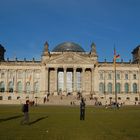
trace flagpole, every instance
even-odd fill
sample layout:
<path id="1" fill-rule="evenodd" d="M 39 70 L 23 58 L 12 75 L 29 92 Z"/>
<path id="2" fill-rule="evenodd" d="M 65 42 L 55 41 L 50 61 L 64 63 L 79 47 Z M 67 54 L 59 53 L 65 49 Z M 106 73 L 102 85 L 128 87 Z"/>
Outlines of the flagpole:
<path id="1" fill-rule="evenodd" d="M 114 60 L 115 62 L 114 61 L 115 65 L 114 68 L 115 78 L 114 76 L 115 80 L 115 102 L 117 106 L 117 91 L 116 86 L 117 82 L 116 75 L 116 59 Z"/>
<path id="2" fill-rule="evenodd" d="M 115 89 L 115 103 L 117 106 L 117 92 L 116 85 L 117 81 L 116 76 L 116 50 L 114 46 L 114 76 L 115 74 L 114 78 L 114 82 L 115 86 L 114 85 Z"/>

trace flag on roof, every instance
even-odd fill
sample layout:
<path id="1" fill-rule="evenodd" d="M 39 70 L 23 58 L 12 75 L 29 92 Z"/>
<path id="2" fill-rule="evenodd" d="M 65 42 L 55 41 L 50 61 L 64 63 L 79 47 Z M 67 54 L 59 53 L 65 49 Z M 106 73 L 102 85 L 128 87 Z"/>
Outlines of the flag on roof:
<path id="1" fill-rule="evenodd" d="M 120 55 L 118 53 L 116 56 L 116 49 L 114 47 L 114 61 L 117 61 L 115 60 L 120 58 Z"/>

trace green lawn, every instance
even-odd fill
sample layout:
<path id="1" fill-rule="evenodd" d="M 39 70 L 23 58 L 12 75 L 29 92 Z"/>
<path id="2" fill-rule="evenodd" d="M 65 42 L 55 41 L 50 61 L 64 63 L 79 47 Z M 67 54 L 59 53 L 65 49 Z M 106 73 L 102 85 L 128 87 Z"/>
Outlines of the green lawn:
<path id="1" fill-rule="evenodd" d="M 120 110 L 114 109 L 110 109 L 90 107 L 86 107 L 86 117 L 85 121 L 79 121 L 79 107 L 57 106 L 46 106 L 30 107 L 30 125 L 21 125 L 20 122 L 22 118 L 21 106 L 6 106 L 0 105 L 0 140 L 57 140 L 120 140 L 118 139 L 125 140 L 140 140 L 140 107 L 125 107 L 118 109 Z"/>

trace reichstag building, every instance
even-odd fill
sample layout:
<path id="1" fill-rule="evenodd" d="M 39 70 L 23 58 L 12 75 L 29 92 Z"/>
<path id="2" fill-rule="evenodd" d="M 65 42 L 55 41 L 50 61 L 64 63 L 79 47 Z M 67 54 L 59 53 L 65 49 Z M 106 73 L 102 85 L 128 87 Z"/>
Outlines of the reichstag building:
<path id="1" fill-rule="evenodd" d="M 98 60 L 98 55 L 96 51 L 96 45 L 92 42 L 90 52 L 86 52 L 81 46 L 75 43 L 71 42 L 65 42 L 58 45 L 51 51 L 49 51 L 49 46 L 46 41 L 41 57 L 41 61 L 37 61 L 34 59 L 29 61 L 25 59 L 21 61 L 22 60 L 15 59 L 14 61 L 9 59 L 5 60 L 4 55 L 6 49 L 0 44 L 0 103 L 13 102 L 19 100 L 24 100 L 28 99 L 33 100 L 34 98 L 38 98 L 43 99 L 47 95 L 55 97 L 62 96 L 67 96 L 69 95 L 75 97 L 79 94 L 88 99 L 95 99 L 100 101 L 104 104 L 107 102 L 111 102 L 115 100 L 115 92 L 117 92 L 117 101 L 121 103 L 130 104 L 138 104 L 140 100 L 140 64 L 139 66 L 140 58 L 140 46 L 137 46 L 132 52 L 133 57 L 133 61 L 127 62 L 116 62 L 116 83 L 115 80 L 114 63 L 105 61 L 100 63 Z"/>

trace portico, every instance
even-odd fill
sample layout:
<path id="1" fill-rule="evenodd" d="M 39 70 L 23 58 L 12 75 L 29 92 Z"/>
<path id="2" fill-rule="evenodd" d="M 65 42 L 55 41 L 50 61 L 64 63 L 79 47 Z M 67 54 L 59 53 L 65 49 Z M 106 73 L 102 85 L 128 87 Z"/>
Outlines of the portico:
<path id="1" fill-rule="evenodd" d="M 93 83 L 94 78 L 92 78 L 93 73 L 93 69 L 91 68 L 87 68 L 75 67 L 71 68 L 73 67 L 51 67 L 50 69 L 49 67 L 47 73 L 48 77 L 46 81 L 46 85 L 48 90 L 48 93 L 56 95 L 60 95 L 61 94 L 65 95 L 70 94 L 75 95 L 79 92 L 82 93 L 89 94 L 94 90 L 93 86 L 94 87 Z"/>

